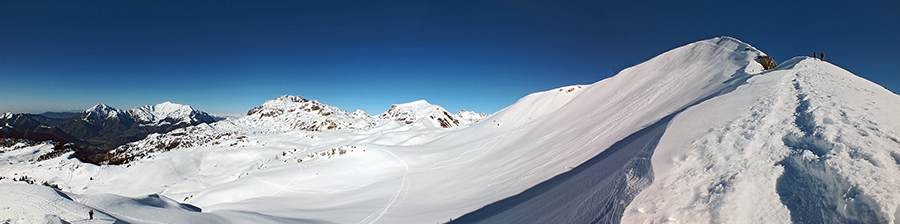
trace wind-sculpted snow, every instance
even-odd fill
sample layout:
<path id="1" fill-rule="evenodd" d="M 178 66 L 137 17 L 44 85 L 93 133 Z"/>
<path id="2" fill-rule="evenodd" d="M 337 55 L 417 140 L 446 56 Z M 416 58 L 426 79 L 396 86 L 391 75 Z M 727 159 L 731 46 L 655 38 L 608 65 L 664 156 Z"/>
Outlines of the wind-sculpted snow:
<path id="1" fill-rule="evenodd" d="M 690 108 L 674 120 L 653 157 L 654 169 L 657 173 L 653 184 L 634 199 L 625 214 L 623 222 L 724 222 L 757 223 L 887 223 L 896 221 L 900 199 L 900 166 L 892 157 L 900 148 L 897 138 L 900 121 L 896 114 L 900 106 L 900 97 L 872 83 L 828 63 L 805 57 L 797 57 L 770 71 L 749 79 L 747 84 L 730 93 Z"/>
<path id="2" fill-rule="evenodd" d="M 0 202 L 26 221 L 48 217 L 72 223 L 82 218 L 66 213 L 87 206 L 115 219 L 131 222 L 210 222 L 257 223 L 315 221 L 343 223 L 429 223 L 453 221 L 582 223 L 587 222 L 662 223 L 777 223 L 802 222 L 888 223 L 897 221 L 900 183 L 900 108 L 900 97 L 826 62 L 798 57 L 765 72 L 756 60 L 764 53 L 731 37 L 719 37 L 676 48 L 596 83 L 563 87 L 527 95 L 512 105 L 490 116 L 461 112 L 454 114 L 423 101 L 395 105 L 385 113 L 373 116 L 361 111 L 349 112 L 296 96 L 281 96 L 249 111 L 247 116 L 156 134 L 118 149 L 126 165 L 102 166 L 80 163 L 69 154 L 41 161 L 36 158 L 53 150 L 49 144 L 17 145 L 0 148 L 0 184 L 31 182 L 58 186 L 62 193 L 55 196 L 39 186 L 0 188 Z M 22 200 L 14 193 L 43 191 L 41 198 L 59 201 L 74 209 L 48 209 L 42 200 Z"/>
<path id="3" fill-rule="evenodd" d="M 488 205 L 454 220 L 455 223 L 555 223 L 559 222 L 572 223 L 616 223 L 624 210 L 636 194 L 649 185 L 653 176 L 650 158 L 659 140 L 664 133 L 669 122 L 675 113 L 623 139 L 584 163 L 516 195 Z"/>

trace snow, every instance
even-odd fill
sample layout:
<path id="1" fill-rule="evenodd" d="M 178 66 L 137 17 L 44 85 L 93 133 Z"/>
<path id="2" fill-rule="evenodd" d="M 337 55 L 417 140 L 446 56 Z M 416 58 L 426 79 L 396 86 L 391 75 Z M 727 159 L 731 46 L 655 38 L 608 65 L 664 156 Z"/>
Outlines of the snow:
<path id="1" fill-rule="evenodd" d="M 803 223 L 883 223 L 897 220 L 896 211 L 900 202 L 900 163 L 893 157 L 900 149 L 898 138 L 900 119 L 895 115 L 900 108 L 900 97 L 872 83 L 829 63 L 806 57 L 797 57 L 772 70 L 754 77 L 735 91 L 690 108 L 676 118 L 663 138 L 652 161 L 656 173 L 653 184 L 634 199 L 623 217 L 623 222 L 674 222 Z"/>
<path id="2" fill-rule="evenodd" d="M 101 124 L 110 119 L 119 119 L 121 115 L 123 115 L 126 113 L 124 111 L 114 108 L 102 103 L 100 103 L 86 110 L 85 113 L 87 114 L 83 120 L 92 123 L 97 124 Z"/>
<path id="3" fill-rule="evenodd" d="M 167 101 L 156 105 L 147 105 L 130 109 L 126 111 L 114 108 L 105 104 L 100 103 L 92 107 L 85 111 L 86 115 L 83 120 L 94 124 L 102 125 L 106 120 L 113 119 L 119 120 L 123 119 L 136 121 L 143 126 L 152 126 L 173 125 L 185 123 L 189 124 L 193 124 L 214 122 L 218 120 L 205 112 L 193 109 L 191 106 L 172 103 Z"/>
<path id="4" fill-rule="evenodd" d="M 155 134 L 116 150 L 133 161 L 119 166 L 84 164 L 71 157 L 71 152 L 41 162 L 34 159 L 53 150 L 51 144 L 19 145 L 0 149 L 0 191 L 0 213 L 16 221 L 55 219 L 71 222 L 83 219 L 86 207 L 102 212 L 105 221 L 148 222 L 280 223 L 285 222 L 389 223 L 429 223 L 450 221 L 575 223 L 601 221 L 632 223 L 733 222 L 741 223 L 836 222 L 895 222 L 900 211 L 900 118 L 895 115 L 900 107 L 900 97 L 829 63 L 805 57 L 795 58 L 765 72 L 755 58 L 766 54 L 732 37 L 717 37 L 676 48 L 594 84 L 568 86 L 527 95 L 514 104 L 490 116 L 464 111 L 452 114 L 423 100 L 393 105 L 391 109 L 374 117 L 360 110 L 349 112 L 297 96 L 281 96 L 250 110 L 247 116 Z M 60 193 L 41 186 L 22 184 L 11 179 L 23 176 L 60 185 Z M 68 208 L 49 207 L 47 200 Z"/>
<path id="5" fill-rule="evenodd" d="M 128 111 L 128 114 L 136 120 L 146 126 L 152 126 L 171 125 L 171 122 L 167 121 L 167 119 L 175 121 L 175 124 L 186 123 L 193 124 L 213 122 L 216 120 L 213 117 L 206 113 L 195 109 L 187 105 L 176 104 L 167 101 L 153 106 L 148 105 L 132 109 Z"/>
<path id="6" fill-rule="evenodd" d="M 461 110 L 456 113 L 458 117 L 469 122 L 473 124 L 478 122 L 490 115 L 489 114 L 483 113 L 478 113 L 473 111 Z"/>
<path id="7" fill-rule="evenodd" d="M 379 115 L 378 118 L 386 120 L 392 120 L 402 122 L 414 126 L 428 128 L 444 128 L 467 127 L 474 123 L 471 120 L 462 118 L 458 115 L 451 114 L 440 106 L 433 105 L 424 100 L 420 100 L 402 104 L 395 104 L 387 111 Z M 471 118 L 478 116 L 476 115 L 466 114 Z"/>

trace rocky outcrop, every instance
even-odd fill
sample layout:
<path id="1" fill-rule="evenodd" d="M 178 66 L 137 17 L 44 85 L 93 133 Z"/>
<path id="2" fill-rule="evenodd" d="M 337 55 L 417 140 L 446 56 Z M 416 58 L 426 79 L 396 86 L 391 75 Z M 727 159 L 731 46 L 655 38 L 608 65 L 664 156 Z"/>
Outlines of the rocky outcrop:
<path id="1" fill-rule="evenodd" d="M 773 59 L 768 56 L 759 56 L 758 58 L 757 56 L 757 61 L 763 66 L 764 70 L 769 70 L 774 68 L 777 67 L 777 64 Z"/>

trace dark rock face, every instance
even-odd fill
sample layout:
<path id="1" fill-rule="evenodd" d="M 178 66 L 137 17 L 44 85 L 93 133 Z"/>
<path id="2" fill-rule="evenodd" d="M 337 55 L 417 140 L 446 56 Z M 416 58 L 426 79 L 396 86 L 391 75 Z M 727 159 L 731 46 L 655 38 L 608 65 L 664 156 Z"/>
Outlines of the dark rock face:
<path id="1" fill-rule="evenodd" d="M 60 142 L 79 142 L 79 139 L 69 134 L 57 127 L 52 125 L 48 125 L 40 121 L 43 117 L 39 115 L 27 114 L 16 114 L 4 119 L 0 119 L 0 138 L 10 138 L 27 139 L 37 141 L 43 141 L 48 140 Z"/>
<path id="2" fill-rule="evenodd" d="M 763 66 L 764 70 L 769 70 L 775 68 L 777 65 L 777 63 L 771 58 L 767 56 L 759 56 L 757 59 L 759 63 Z"/>

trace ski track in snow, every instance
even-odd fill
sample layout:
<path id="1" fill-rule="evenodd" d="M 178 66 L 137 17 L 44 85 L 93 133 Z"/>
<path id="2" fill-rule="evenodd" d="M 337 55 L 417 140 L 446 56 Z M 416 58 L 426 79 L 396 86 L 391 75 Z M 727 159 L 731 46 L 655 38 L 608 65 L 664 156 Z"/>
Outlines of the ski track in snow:
<path id="1" fill-rule="evenodd" d="M 400 196 L 408 187 L 408 182 L 409 166 L 407 162 L 393 153 L 386 149 L 382 146 L 378 146 L 380 150 L 389 154 L 402 163 L 405 169 L 402 178 L 401 185 L 397 192 L 393 194 L 393 195 L 387 204 L 386 204 L 381 208 L 368 216 L 364 219 L 358 223 L 373 223 L 377 221 L 386 214 L 391 207 L 397 200 Z"/>

